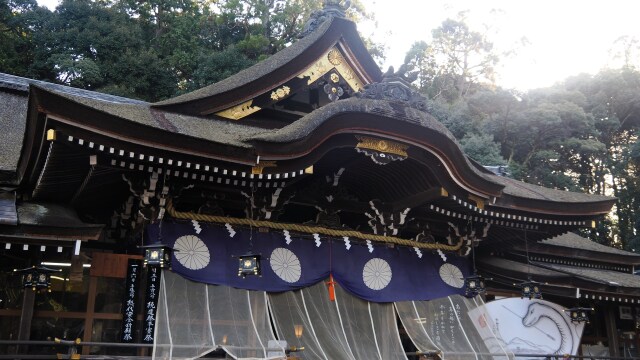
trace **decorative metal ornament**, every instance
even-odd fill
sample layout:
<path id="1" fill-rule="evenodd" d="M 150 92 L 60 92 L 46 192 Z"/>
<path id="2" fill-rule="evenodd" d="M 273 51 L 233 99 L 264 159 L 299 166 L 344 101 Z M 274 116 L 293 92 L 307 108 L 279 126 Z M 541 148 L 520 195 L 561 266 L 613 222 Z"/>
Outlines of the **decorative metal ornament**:
<path id="1" fill-rule="evenodd" d="M 49 268 L 44 266 L 33 266 L 28 268 L 22 269 L 13 269 L 14 274 L 22 274 L 22 282 L 24 288 L 30 288 L 34 291 L 51 291 L 51 283 L 50 281 L 51 277 L 50 273 L 59 272 L 62 270 Z"/>
<path id="2" fill-rule="evenodd" d="M 376 164 L 385 165 L 393 161 L 400 161 L 405 160 L 408 156 L 406 151 L 409 146 L 391 141 L 363 136 L 356 136 L 359 142 L 356 146 L 356 151 L 370 157 Z"/>
<path id="3" fill-rule="evenodd" d="M 339 50 L 335 49 L 331 49 L 327 55 L 328 62 L 329 61 L 332 65 L 336 66 L 341 65 L 344 60 L 342 55 Z"/>
<path id="4" fill-rule="evenodd" d="M 478 295 L 484 294 L 486 292 L 485 281 L 484 277 L 480 275 L 475 274 L 464 279 L 465 289 L 465 297 L 474 297 Z"/>
<path id="5" fill-rule="evenodd" d="M 568 314 L 570 318 L 573 323 L 579 323 L 584 322 L 589 323 L 589 316 L 594 309 L 595 308 L 575 307 L 576 308 L 571 308 L 563 310 Z"/>
<path id="6" fill-rule="evenodd" d="M 251 275 L 260 276 L 261 274 L 260 260 L 261 256 L 256 254 L 248 253 L 238 257 L 239 263 L 238 276 L 245 278 L 246 276 Z"/>
<path id="7" fill-rule="evenodd" d="M 228 119 L 238 120 L 254 113 L 262 109 L 257 106 L 253 106 L 253 99 L 252 99 L 245 102 L 219 112 L 215 114 Z"/>
<path id="8" fill-rule="evenodd" d="M 141 248 L 145 249 L 144 260 L 144 265 L 156 266 L 162 268 L 171 268 L 171 256 L 173 252 L 172 248 L 166 245 L 162 244 L 153 244 L 151 245 L 141 246 Z"/>
<path id="9" fill-rule="evenodd" d="M 290 94 L 290 87 L 286 86 L 277 89 L 273 91 L 272 92 L 270 96 L 273 100 L 277 101 L 282 99 L 286 97 L 286 96 Z"/>
<path id="10" fill-rule="evenodd" d="M 277 165 L 276 161 L 262 161 L 251 168 L 251 174 L 255 175 L 259 175 L 263 174 L 264 169 L 267 168 L 277 167 Z"/>
<path id="11" fill-rule="evenodd" d="M 334 84 L 328 83 L 323 86 L 324 91 L 327 95 L 330 101 L 334 102 L 338 100 L 344 93 L 344 91 L 342 87 L 337 84 Z"/>

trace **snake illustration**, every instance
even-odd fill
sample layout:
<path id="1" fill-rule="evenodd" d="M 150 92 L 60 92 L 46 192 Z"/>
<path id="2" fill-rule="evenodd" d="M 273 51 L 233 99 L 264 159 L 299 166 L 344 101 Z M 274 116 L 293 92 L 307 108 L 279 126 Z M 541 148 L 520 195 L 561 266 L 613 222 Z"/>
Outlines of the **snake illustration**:
<path id="1" fill-rule="evenodd" d="M 529 305 L 526 316 L 522 320 L 522 324 L 526 327 L 533 327 L 543 318 L 548 318 L 556 325 L 560 334 L 561 342 L 554 354 L 574 354 L 574 340 L 576 336 L 576 332 L 574 328 L 560 312 L 549 306 L 538 302 L 534 302 Z"/>

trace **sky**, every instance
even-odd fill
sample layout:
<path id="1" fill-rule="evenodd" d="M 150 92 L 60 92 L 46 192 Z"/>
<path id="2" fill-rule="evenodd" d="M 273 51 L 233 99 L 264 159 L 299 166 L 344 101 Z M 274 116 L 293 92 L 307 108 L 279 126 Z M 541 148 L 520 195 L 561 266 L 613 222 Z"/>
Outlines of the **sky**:
<path id="1" fill-rule="evenodd" d="M 488 25 L 488 36 L 499 53 L 512 49 L 523 38 L 527 38 L 527 46 L 517 46 L 517 54 L 509 57 L 502 57 L 497 71 L 498 75 L 497 82 L 502 87 L 524 91 L 529 89 L 550 86 L 570 76 L 585 72 L 593 75 L 606 66 L 617 67 L 622 63 L 612 61 L 612 51 L 615 40 L 624 35 L 640 39 L 640 26 L 637 19 L 640 14 L 640 0 L 540 0 L 534 1 L 512 0 L 361 0 L 367 10 L 373 12 L 377 24 L 361 24 L 360 31 L 385 45 L 387 58 L 383 71 L 391 64 L 396 68 L 403 63 L 404 57 L 413 42 L 421 40 L 429 42 L 431 30 L 439 26 L 447 18 L 456 18 L 459 11 L 467 11 L 466 20 L 472 30 L 483 32 Z M 37 0 L 41 4 L 53 9 L 59 0 Z"/>
<path id="2" fill-rule="evenodd" d="M 550 86 L 570 76 L 585 72 L 594 74 L 607 65 L 618 67 L 621 63 L 612 63 L 610 52 L 616 39 L 624 35 L 633 36 L 640 40 L 640 26 L 637 19 L 640 12 L 640 1 L 630 0 L 540 0 L 534 1 L 512 0 L 463 0 L 451 1 L 429 0 L 362 0 L 367 10 L 374 11 L 378 26 L 372 34 L 375 40 L 387 43 L 387 65 L 399 66 L 412 43 L 419 40 L 429 41 L 431 30 L 439 26 L 447 18 L 455 18 L 460 11 L 468 10 L 466 16 L 470 29 L 482 32 L 489 25 L 488 37 L 499 52 L 511 49 L 524 37 L 528 40 L 528 45 L 519 48 L 516 56 L 501 58 L 497 81 L 502 87 L 522 90 Z"/>

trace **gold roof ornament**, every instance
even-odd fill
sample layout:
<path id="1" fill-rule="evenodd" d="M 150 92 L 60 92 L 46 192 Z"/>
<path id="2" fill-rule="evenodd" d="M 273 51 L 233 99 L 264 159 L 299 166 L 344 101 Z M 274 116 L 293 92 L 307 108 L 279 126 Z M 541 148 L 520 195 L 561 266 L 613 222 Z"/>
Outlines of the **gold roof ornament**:
<path id="1" fill-rule="evenodd" d="M 282 86 L 282 87 L 277 89 L 273 91 L 272 92 L 270 96 L 272 100 L 278 101 L 283 99 L 288 95 L 290 94 L 290 87 L 286 86 Z"/>
<path id="2" fill-rule="evenodd" d="M 254 113 L 260 110 L 261 108 L 257 106 L 252 106 L 253 100 L 252 99 L 245 102 L 227 109 L 220 112 L 216 113 L 216 115 L 226 118 L 234 120 L 238 120 L 249 115 Z"/>
<path id="3" fill-rule="evenodd" d="M 298 78 L 308 78 L 307 83 L 310 85 L 331 71 L 334 70 L 339 74 L 354 91 L 362 91 L 364 88 L 363 82 L 357 75 L 345 59 L 340 50 L 334 46 L 322 56 L 313 64 L 298 75 Z"/>
<path id="4" fill-rule="evenodd" d="M 250 172 L 254 175 L 261 175 L 263 172 L 264 168 L 271 167 L 277 167 L 276 161 L 263 161 L 259 163 L 252 167 L 252 172 Z"/>
<path id="5" fill-rule="evenodd" d="M 385 165 L 393 161 L 400 161 L 404 160 L 408 157 L 407 150 L 410 147 L 407 145 L 387 140 L 363 136 L 357 135 L 358 143 L 356 146 L 356 151 L 364 154 L 372 159 L 376 164 Z"/>

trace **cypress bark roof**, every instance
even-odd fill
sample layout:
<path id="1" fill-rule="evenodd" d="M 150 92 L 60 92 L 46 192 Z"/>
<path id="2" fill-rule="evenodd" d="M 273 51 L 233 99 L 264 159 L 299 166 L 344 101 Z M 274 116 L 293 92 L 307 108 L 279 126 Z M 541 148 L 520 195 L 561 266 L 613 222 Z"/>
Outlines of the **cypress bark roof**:
<path id="1" fill-rule="evenodd" d="M 330 26 L 333 20 L 324 23 L 315 31 L 309 35 L 295 42 L 291 45 L 258 63 L 218 82 L 197 90 L 169 99 L 157 102 L 153 105 L 160 107 L 167 105 L 178 104 L 213 96 L 240 87 L 265 76 L 277 69 L 288 64 L 290 61 L 306 51 L 308 47 L 314 44 L 327 30 Z"/>
<path id="2" fill-rule="evenodd" d="M 640 254 L 633 252 L 623 250 L 600 244 L 582 236 L 570 232 L 553 238 L 541 241 L 542 244 L 577 249 L 586 250 L 596 252 L 606 253 L 627 256 L 640 257 Z"/>
<path id="3" fill-rule="evenodd" d="M 25 131 L 25 125 L 28 103 L 28 98 L 24 94 L 8 92 L 2 92 L 0 88 L 0 128 L 0 182 L 11 182 L 15 180 L 13 175 L 16 170 L 19 158 Z"/>

